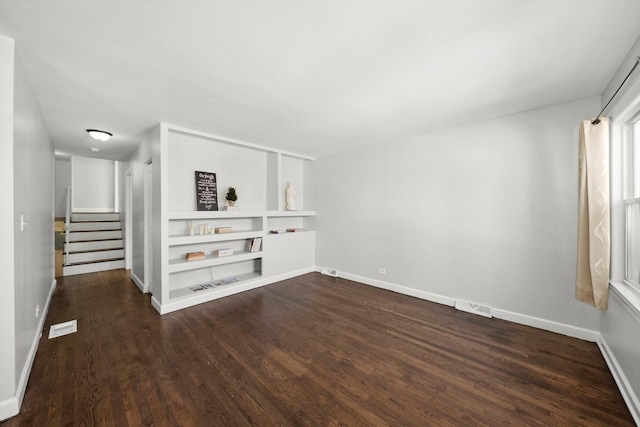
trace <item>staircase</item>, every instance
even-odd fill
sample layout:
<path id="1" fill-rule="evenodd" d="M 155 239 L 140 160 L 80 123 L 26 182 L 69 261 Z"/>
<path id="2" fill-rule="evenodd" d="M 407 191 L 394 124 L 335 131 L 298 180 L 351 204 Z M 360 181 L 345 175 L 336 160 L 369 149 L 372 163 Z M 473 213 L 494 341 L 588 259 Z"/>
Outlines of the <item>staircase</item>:
<path id="1" fill-rule="evenodd" d="M 68 235 L 68 243 L 65 243 L 65 254 L 68 249 L 63 269 L 63 276 L 67 276 L 102 271 L 125 268 L 124 253 L 121 226 L 118 213 L 72 213 L 69 225 L 66 231 Z"/>

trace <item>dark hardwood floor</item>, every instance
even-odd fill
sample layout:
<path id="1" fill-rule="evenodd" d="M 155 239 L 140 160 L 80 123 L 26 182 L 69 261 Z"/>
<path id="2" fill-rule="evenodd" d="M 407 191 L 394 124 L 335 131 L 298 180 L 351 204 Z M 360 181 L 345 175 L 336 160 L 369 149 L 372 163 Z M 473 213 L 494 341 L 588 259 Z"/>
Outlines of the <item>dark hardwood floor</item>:
<path id="1" fill-rule="evenodd" d="M 266 426 L 331 425 L 360 426 L 495 426 L 518 425 L 570 426 L 633 426 L 633 421 L 596 344 L 498 320 L 471 315 L 443 306 L 337 278 L 311 274 L 162 316 L 152 308 L 149 296 L 141 294 L 123 270 L 62 278 L 58 281 L 20 414 L 2 425 L 11 426 L 103 425 L 108 426 L 225 426 L 248 425 Z M 78 333 L 48 340 L 49 325 L 77 318 Z"/>

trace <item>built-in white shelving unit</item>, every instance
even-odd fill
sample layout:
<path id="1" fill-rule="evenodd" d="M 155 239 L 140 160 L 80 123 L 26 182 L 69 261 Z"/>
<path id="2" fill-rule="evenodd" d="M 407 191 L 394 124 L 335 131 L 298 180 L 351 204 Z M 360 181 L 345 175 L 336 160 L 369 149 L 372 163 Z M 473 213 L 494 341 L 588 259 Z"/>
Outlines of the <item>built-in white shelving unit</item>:
<path id="1" fill-rule="evenodd" d="M 271 149 L 267 147 L 227 139 L 161 123 L 159 133 L 160 139 L 161 197 L 163 201 L 160 205 L 160 266 L 153 269 L 160 277 L 160 292 L 156 282 L 152 301 L 157 310 L 163 314 L 313 271 L 315 267 L 315 233 L 312 222 L 317 212 L 312 210 L 284 211 L 284 190 L 288 182 L 295 186 L 297 207 L 303 208 L 304 194 L 311 190 L 304 183 L 304 164 L 314 159 L 310 157 Z M 227 186 L 234 186 L 238 192 L 240 209 L 232 211 L 196 211 L 194 171 L 216 172 L 218 186 L 219 208 L 222 209 Z M 205 252 L 205 259 L 187 261 L 185 255 L 191 252 Z M 216 234 L 208 231 L 220 227 L 230 227 L 233 232 Z M 247 244 L 260 238 L 260 247 L 251 249 Z M 229 255 L 218 256 L 220 249 Z M 282 233 L 272 235 L 271 230 L 278 230 Z M 297 229 L 293 233 L 286 229 Z"/>

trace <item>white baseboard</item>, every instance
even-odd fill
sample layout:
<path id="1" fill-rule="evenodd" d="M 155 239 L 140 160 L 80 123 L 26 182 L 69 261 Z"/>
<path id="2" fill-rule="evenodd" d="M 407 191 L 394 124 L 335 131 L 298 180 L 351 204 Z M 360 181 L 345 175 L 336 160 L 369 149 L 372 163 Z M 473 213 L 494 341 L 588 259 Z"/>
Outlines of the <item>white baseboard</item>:
<path id="1" fill-rule="evenodd" d="M 158 313 L 162 314 L 162 306 L 155 296 L 152 296 L 151 299 L 152 306 L 158 311 Z"/>
<path id="2" fill-rule="evenodd" d="M 135 274 L 136 273 L 131 272 L 130 275 L 131 278 L 135 285 L 139 288 L 142 293 L 147 293 L 148 291 L 148 289 L 142 282 Z"/>
<path id="3" fill-rule="evenodd" d="M 28 360 L 23 371 L 18 384 L 18 391 L 20 392 L 19 401 L 21 406 L 25 393 L 28 380 L 39 343 L 50 305 L 55 289 L 57 285 L 57 281 L 54 279 L 51 284 L 47 300 L 41 314 L 38 329 L 39 333 L 35 336 L 29 353 L 27 359 Z"/>
<path id="4" fill-rule="evenodd" d="M 592 342 L 597 342 L 600 336 L 599 332 L 566 324 L 510 311 L 493 308 L 493 316 L 500 319 L 560 334 Z"/>
<path id="5" fill-rule="evenodd" d="M 339 271 L 338 273 L 338 277 L 392 291 L 402 294 L 437 303 L 449 306 L 454 306 L 456 299 L 448 297 L 403 286 L 391 283 Z"/>
<path id="6" fill-rule="evenodd" d="M 19 413 L 20 405 L 17 397 L 13 396 L 12 397 L 4 400 L 0 401 L 0 422 L 5 420 L 18 414 Z"/>
<path id="7" fill-rule="evenodd" d="M 499 309 L 493 307 L 493 317 L 561 334 L 593 342 L 597 342 L 600 336 L 599 332 L 553 321 L 522 314 Z M 395 284 L 348 273 L 339 270 L 338 277 L 384 289 L 449 306 L 455 306 L 455 298 L 445 296 L 415 289 Z M 316 271 L 321 271 L 323 267 L 316 267 Z"/>
<path id="8" fill-rule="evenodd" d="M 629 410 L 636 424 L 640 426 L 640 401 L 634 392 L 632 387 L 618 362 L 617 361 L 611 349 L 605 341 L 604 337 L 600 336 L 597 343 L 606 362 Z"/>
<path id="9" fill-rule="evenodd" d="M 53 295 L 58 282 L 54 279 L 51 284 L 48 296 L 40 316 L 40 320 L 38 326 L 38 331 L 35 335 L 28 354 L 16 389 L 15 396 L 0 402 L 0 421 L 14 416 L 18 414 L 25 394 L 28 381 L 42 333 L 44 325 Z"/>

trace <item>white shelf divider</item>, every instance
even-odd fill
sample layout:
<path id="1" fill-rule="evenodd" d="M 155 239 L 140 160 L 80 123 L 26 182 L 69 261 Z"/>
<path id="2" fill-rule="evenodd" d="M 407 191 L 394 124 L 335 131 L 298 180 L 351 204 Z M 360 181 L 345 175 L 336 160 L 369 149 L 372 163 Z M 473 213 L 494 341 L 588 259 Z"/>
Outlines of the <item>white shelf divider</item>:
<path id="1" fill-rule="evenodd" d="M 239 240 L 254 238 L 264 236 L 264 231 L 237 231 L 229 233 L 185 235 L 186 234 L 170 235 L 169 238 L 169 246 L 173 246 L 193 244 Z"/>
<path id="2" fill-rule="evenodd" d="M 262 251 L 253 252 L 241 251 L 237 251 L 232 255 L 220 257 L 216 255 L 206 255 L 205 260 L 188 261 L 184 258 L 170 259 L 169 262 L 169 273 L 172 273 L 197 269 L 204 268 L 231 263 L 255 259 L 262 258 Z"/>

